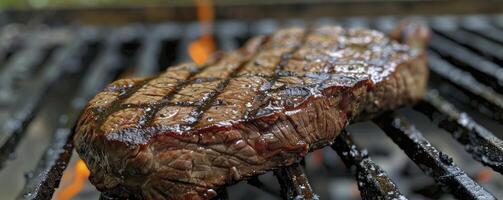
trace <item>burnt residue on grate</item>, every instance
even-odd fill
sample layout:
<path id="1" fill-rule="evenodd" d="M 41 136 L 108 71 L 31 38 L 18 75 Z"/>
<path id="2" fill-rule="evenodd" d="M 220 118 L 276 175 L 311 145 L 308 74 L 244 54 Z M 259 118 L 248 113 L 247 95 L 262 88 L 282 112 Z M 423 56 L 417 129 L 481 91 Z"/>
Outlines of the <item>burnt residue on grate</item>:
<path id="1" fill-rule="evenodd" d="M 466 95 L 469 99 L 465 99 L 465 103 L 473 106 L 481 112 L 503 123 L 503 96 L 492 88 L 479 82 L 468 72 L 462 70 L 451 64 L 447 61 L 442 59 L 439 55 L 433 52 L 429 52 L 428 56 L 430 69 L 432 73 L 433 78 L 438 77 L 444 82 L 438 83 L 439 82 L 432 83 L 439 87 L 440 91 L 454 97 L 458 97 L 461 94 L 454 89 L 450 89 L 453 87 L 460 91 L 462 95 Z"/>
<path id="2" fill-rule="evenodd" d="M 446 154 L 438 150 L 430 144 L 414 126 L 415 125 L 410 124 L 406 118 L 399 114 L 394 112 L 386 113 L 374 119 L 374 120 L 399 147 L 426 173 L 434 178 L 436 182 L 442 185 L 445 190 L 450 192 L 456 197 L 460 199 L 496 199 L 494 196 L 469 177 L 467 174 L 454 164 L 453 160 Z"/>
<path id="3" fill-rule="evenodd" d="M 351 136 L 345 131 L 339 135 L 333 144 L 332 147 L 342 159 L 346 165 L 355 175 L 358 182 L 358 186 L 361 193 L 362 198 L 367 199 L 406 199 L 397 188 L 395 183 L 391 180 L 381 168 L 370 159 L 366 151 L 359 150 L 350 137 Z"/>
<path id="4" fill-rule="evenodd" d="M 319 198 L 313 191 L 309 182 L 300 164 L 297 163 L 290 166 L 284 167 L 274 171 L 274 173 L 278 179 L 281 186 L 281 197 L 284 199 L 293 200 L 299 199 L 314 200 L 318 200 Z"/>
<path id="5" fill-rule="evenodd" d="M 428 92 L 424 100 L 413 108 L 418 111 L 423 113 L 429 117 L 435 124 L 449 132 L 456 139 L 465 146 L 466 150 L 472 154 L 474 158 L 486 165 L 489 166 L 500 173 L 503 173 L 503 141 L 495 136 L 493 133 L 473 120 L 468 114 L 460 111 L 453 105 L 442 98 L 437 91 L 433 90 Z"/>

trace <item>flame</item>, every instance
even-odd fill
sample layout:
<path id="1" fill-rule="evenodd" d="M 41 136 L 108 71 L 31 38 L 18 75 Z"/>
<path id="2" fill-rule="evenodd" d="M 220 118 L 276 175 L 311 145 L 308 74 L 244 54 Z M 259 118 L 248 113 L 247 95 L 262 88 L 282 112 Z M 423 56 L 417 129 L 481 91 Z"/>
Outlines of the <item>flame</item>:
<path id="1" fill-rule="evenodd" d="M 212 0 L 196 0 L 197 8 L 197 14 L 201 29 L 201 36 L 196 40 L 190 43 L 188 48 L 189 54 L 193 61 L 198 64 L 203 64 L 215 50 L 215 43 L 212 35 L 213 29 L 214 12 Z"/>
<path id="2" fill-rule="evenodd" d="M 68 200 L 70 199 L 80 192 L 88 178 L 90 174 L 90 172 L 87 167 L 83 160 L 78 160 L 73 169 L 69 170 L 67 170 L 69 174 L 67 174 L 63 177 L 62 182 L 70 182 L 70 183 L 64 186 L 56 193 L 55 198 L 57 200 Z"/>
<path id="3" fill-rule="evenodd" d="M 491 181 L 493 175 L 493 171 L 489 168 L 485 167 L 476 174 L 476 180 L 482 183 L 489 182 Z"/>

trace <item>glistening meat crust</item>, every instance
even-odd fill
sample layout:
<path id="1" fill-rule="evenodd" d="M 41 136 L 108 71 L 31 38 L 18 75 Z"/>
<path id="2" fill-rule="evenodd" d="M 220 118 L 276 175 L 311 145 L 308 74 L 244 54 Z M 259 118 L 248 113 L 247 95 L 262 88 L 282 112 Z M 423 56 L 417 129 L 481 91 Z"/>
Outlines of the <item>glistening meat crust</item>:
<path id="1" fill-rule="evenodd" d="M 217 54 L 203 66 L 189 63 L 171 67 L 165 72 L 153 78 L 120 80 L 113 83 L 92 99 L 84 111 L 76 128 L 74 143 L 79 154 L 91 170 L 91 181 L 99 190 L 123 197 L 150 199 L 207 199 L 215 196 L 219 187 L 293 163 L 310 151 L 330 144 L 348 123 L 374 115 L 379 112 L 415 102 L 424 95 L 427 76 L 426 60 L 423 52 L 393 40 L 379 32 L 362 29 L 346 29 L 336 26 L 326 26 L 307 30 L 299 28 L 282 29 L 270 35 L 253 38 L 242 48 L 232 52 Z"/>

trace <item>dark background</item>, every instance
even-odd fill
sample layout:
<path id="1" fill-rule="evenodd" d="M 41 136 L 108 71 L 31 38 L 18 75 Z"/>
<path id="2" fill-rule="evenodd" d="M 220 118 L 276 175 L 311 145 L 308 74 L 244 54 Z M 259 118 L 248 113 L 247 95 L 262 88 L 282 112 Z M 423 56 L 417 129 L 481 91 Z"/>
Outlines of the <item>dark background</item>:
<path id="1" fill-rule="evenodd" d="M 215 19 L 242 19 L 249 20 L 261 18 L 299 18 L 308 19 L 323 16 L 366 16 L 389 15 L 422 15 L 500 13 L 503 9 L 503 2 L 494 0 L 357 0 L 353 1 L 349 0 L 241 0 L 234 1 L 229 0 L 215 0 Z M 195 0 L 149 0 L 145 1 L 127 0 L 24 0 L 1 0 L 0 5 L 0 24 L 8 22 L 29 22 L 35 20 L 51 24 L 74 22 L 86 24 L 121 24 L 135 22 L 158 22 L 175 20 L 180 21 L 191 21 L 196 19 L 195 7 Z"/>

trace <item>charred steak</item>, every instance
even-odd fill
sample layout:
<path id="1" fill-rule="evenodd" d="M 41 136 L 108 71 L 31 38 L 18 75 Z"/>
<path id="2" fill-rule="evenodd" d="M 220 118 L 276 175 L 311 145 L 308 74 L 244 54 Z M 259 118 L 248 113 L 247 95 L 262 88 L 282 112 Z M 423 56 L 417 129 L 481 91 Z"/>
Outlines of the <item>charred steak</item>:
<path id="1" fill-rule="evenodd" d="M 111 84 L 89 102 L 76 127 L 74 142 L 79 154 L 91 170 L 91 181 L 99 190 L 122 197 L 149 199 L 208 199 L 215 196 L 218 188 L 279 167 L 292 164 L 310 151 L 330 144 L 349 122 L 368 118 L 379 112 L 414 103 L 423 96 L 427 79 L 426 58 L 421 48 L 424 44 L 425 32 L 421 26 L 402 25 L 391 38 L 377 31 L 362 29 L 346 29 L 336 26 L 327 26 L 307 29 L 299 28 L 282 29 L 268 36 L 255 37 L 239 50 L 215 55 L 206 64 L 200 65 L 189 63 L 173 66 L 156 77 L 119 80 Z"/>

